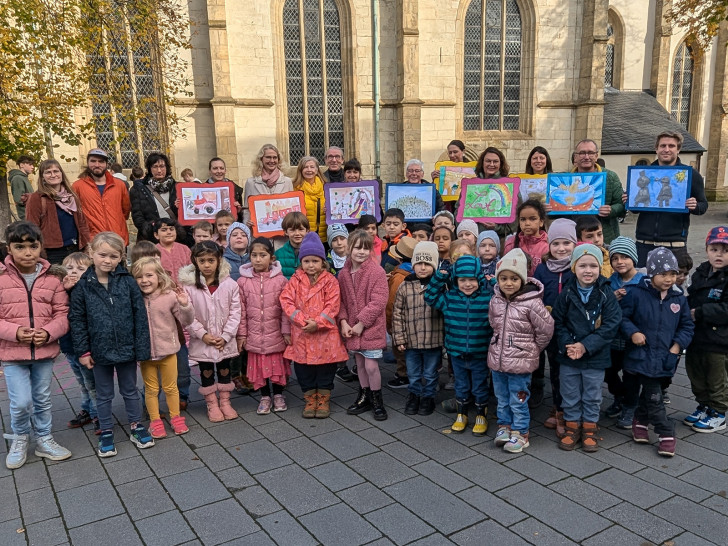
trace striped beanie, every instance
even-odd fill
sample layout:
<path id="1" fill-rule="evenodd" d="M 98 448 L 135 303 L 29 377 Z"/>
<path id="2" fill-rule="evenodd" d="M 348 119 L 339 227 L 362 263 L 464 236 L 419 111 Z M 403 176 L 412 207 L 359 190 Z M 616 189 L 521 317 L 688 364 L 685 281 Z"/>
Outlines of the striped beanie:
<path id="1" fill-rule="evenodd" d="M 619 236 L 612 240 L 609 246 L 609 256 L 610 260 L 615 253 L 621 254 L 630 257 L 636 266 L 638 259 L 636 244 L 633 239 L 623 236 Z"/>

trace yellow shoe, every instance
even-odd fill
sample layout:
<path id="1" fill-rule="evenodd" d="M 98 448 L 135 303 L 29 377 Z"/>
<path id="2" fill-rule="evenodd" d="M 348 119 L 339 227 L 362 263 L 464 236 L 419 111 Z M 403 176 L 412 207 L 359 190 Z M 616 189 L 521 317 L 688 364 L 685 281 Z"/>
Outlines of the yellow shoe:
<path id="1" fill-rule="evenodd" d="M 486 433 L 488 428 L 488 424 L 486 419 L 484 415 L 476 414 L 476 419 L 471 433 L 475 436 L 484 436 Z"/>
<path id="2" fill-rule="evenodd" d="M 455 421 L 451 427 L 452 432 L 457 433 L 463 433 L 467 427 L 468 422 L 468 418 L 466 414 L 459 413 Z"/>

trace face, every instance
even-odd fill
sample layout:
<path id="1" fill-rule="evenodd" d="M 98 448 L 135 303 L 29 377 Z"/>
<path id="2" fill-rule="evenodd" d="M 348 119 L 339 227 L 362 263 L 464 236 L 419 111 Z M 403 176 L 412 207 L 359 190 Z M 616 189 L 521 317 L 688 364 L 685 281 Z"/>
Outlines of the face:
<path id="1" fill-rule="evenodd" d="M 671 271 L 658 274 L 653 276 L 651 280 L 653 287 L 660 291 L 666 291 L 670 289 L 676 282 L 678 273 L 675 271 Z"/>
<path id="2" fill-rule="evenodd" d="M 590 142 L 583 142 L 578 145 L 575 151 L 575 159 L 577 168 L 582 171 L 590 171 L 594 170 L 598 156 L 598 153 L 595 145 Z"/>
<path id="3" fill-rule="evenodd" d="M 417 230 L 419 231 L 414 231 L 412 232 L 412 236 L 417 242 L 424 241 L 428 241 L 429 237 L 427 232 L 423 230 Z"/>
<path id="4" fill-rule="evenodd" d="M 31 174 L 34 172 L 35 168 L 34 164 L 30 163 L 22 163 L 18 165 L 20 169 L 21 170 L 26 174 Z"/>
<path id="5" fill-rule="evenodd" d="M 278 167 L 280 162 L 277 154 L 275 150 L 271 149 L 266 149 L 261 159 L 264 170 L 268 172 L 272 172 Z"/>
<path id="6" fill-rule="evenodd" d="M 183 180 L 188 183 L 192 183 L 194 181 L 194 177 L 193 174 L 187 173 L 183 176 Z"/>
<path id="7" fill-rule="evenodd" d="M 355 245 L 351 250 L 350 257 L 353 263 L 357 264 L 361 264 L 365 262 L 369 258 L 371 254 L 371 250 L 363 248 L 361 245 Z"/>
<path id="8" fill-rule="evenodd" d="M 592 244 L 599 247 L 603 247 L 604 239 L 603 234 L 603 230 L 600 226 L 600 228 L 594 231 L 582 231 L 581 236 L 581 241 Z"/>
<path id="9" fill-rule="evenodd" d="M 193 259 L 196 263 L 202 275 L 207 279 L 213 279 L 219 265 L 219 258 L 215 255 L 210 253 L 208 254 L 203 254 Z"/>
<path id="10" fill-rule="evenodd" d="M 564 239 L 557 239 L 549 244 L 549 250 L 552 256 L 556 259 L 562 259 L 571 255 L 575 246 L 574 242 Z"/>
<path id="11" fill-rule="evenodd" d="M 52 164 L 43 171 L 42 177 L 46 184 L 56 187 L 61 185 L 62 181 L 62 170 L 57 166 Z"/>
<path id="12" fill-rule="evenodd" d="M 327 152 L 325 159 L 326 165 L 329 170 L 334 171 L 338 171 L 342 168 L 343 162 L 343 155 L 341 151 L 335 148 L 330 148 Z"/>
<path id="13" fill-rule="evenodd" d="M 728 265 L 728 245 L 722 244 L 709 244 L 706 248 L 709 263 L 714 270 L 720 269 Z"/>
<path id="14" fill-rule="evenodd" d="M 101 272 L 107 274 L 115 270 L 115 269 L 122 259 L 121 253 L 113 248 L 107 243 L 102 243 L 97 249 L 93 251 L 91 256 L 94 263 L 94 267 L 97 272 Z"/>
<path id="15" fill-rule="evenodd" d="M 447 147 L 447 152 L 449 160 L 455 162 L 464 162 L 464 153 L 459 147 L 455 145 L 451 145 Z"/>
<path id="16" fill-rule="evenodd" d="M 323 261 L 320 257 L 314 256 L 305 256 L 301 261 L 301 267 L 304 272 L 305 273 L 310 276 L 315 276 L 323 271 Z"/>
<path id="17" fill-rule="evenodd" d="M 418 279 L 424 279 L 429 277 L 434 274 L 434 268 L 429 263 L 419 262 L 413 266 L 413 270 L 415 274 Z"/>
<path id="18" fill-rule="evenodd" d="M 250 260 L 253 267 L 254 271 L 259 273 L 267 271 L 270 269 L 270 265 L 273 258 L 265 248 L 261 244 L 257 244 L 252 247 L 250 255 Z"/>
<path id="19" fill-rule="evenodd" d="M 484 158 L 483 165 L 484 172 L 486 176 L 493 176 L 500 170 L 501 164 L 500 158 L 497 154 L 493 153 L 487 153 Z"/>
<path id="20" fill-rule="evenodd" d="M 67 272 L 67 276 L 71 279 L 76 281 L 81 278 L 81 277 L 88 267 L 87 265 L 71 261 L 66 264 L 65 268 Z"/>
<path id="21" fill-rule="evenodd" d="M 406 177 L 408 182 L 413 183 L 420 183 L 421 180 L 424 173 L 423 169 L 417 164 L 411 164 L 406 170 Z"/>
<path id="22" fill-rule="evenodd" d="M 244 253 L 247 249 L 249 242 L 248 237 L 242 229 L 235 229 L 230 236 L 230 240 L 229 244 L 232 250 L 238 253 Z"/>
<path id="23" fill-rule="evenodd" d="M 467 296 L 473 294 L 478 288 L 478 282 L 476 278 L 472 277 L 458 277 L 457 282 L 458 287 L 461 292 Z"/>
<path id="24" fill-rule="evenodd" d="M 449 233 L 445 229 L 441 229 L 434 232 L 433 237 L 433 241 L 438 245 L 438 252 L 442 255 L 450 252 L 449 251 L 451 241 L 451 237 Z"/>
<path id="25" fill-rule="evenodd" d="M 455 229 L 452 221 L 446 215 L 441 215 L 436 218 L 433 225 L 434 229 L 441 227 L 446 227 L 451 230 Z"/>
<path id="26" fill-rule="evenodd" d="M 285 232 L 290 242 L 294 247 L 294 248 L 298 248 L 300 245 L 307 232 L 307 230 L 303 227 L 299 227 L 297 228 L 288 228 Z"/>
<path id="27" fill-rule="evenodd" d="M 345 181 L 348 182 L 357 182 L 361 180 L 361 172 L 354 169 L 350 169 L 345 171 Z"/>
<path id="28" fill-rule="evenodd" d="M 389 217 L 384 220 L 385 235 L 391 239 L 401 234 L 406 227 L 406 223 L 396 217 Z"/>
<path id="29" fill-rule="evenodd" d="M 363 228 L 369 235 L 373 237 L 373 238 L 378 236 L 378 229 L 376 224 L 369 224 Z"/>
<path id="30" fill-rule="evenodd" d="M 206 230 L 201 229 L 197 229 L 195 230 L 194 231 L 193 236 L 195 243 L 196 243 L 207 240 L 211 240 L 212 236 L 210 232 Z"/>
<path id="31" fill-rule="evenodd" d="M 510 271 L 505 271 L 498 274 L 498 285 L 501 291 L 506 297 L 510 297 L 519 291 L 523 283 L 521 277 Z"/>
<path id="32" fill-rule="evenodd" d="M 479 255 L 481 258 L 487 262 L 494 260 L 497 256 L 497 248 L 493 240 L 486 238 L 481 243 L 478 249 Z"/>
<path id="33" fill-rule="evenodd" d="M 522 233 L 526 236 L 537 236 L 540 230 L 543 228 L 544 224 L 537 210 L 531 207 L 524 207 L 519 214 L 519 225 Z"/>
<path id="34" fill-rule="evenodd" d="M 42 244 L 38 241 L 26 241 L 19 243 L 11 243 L 9 246 L 10 253 L 16 266 L 21 273 L 31 273 L 35 271 L 42 249 Z"/>
<path id="35" fill-rule="evenodd" d="M 158 180 L 162 180 L 166 178 L 167 174 L 167 170 L 165 162 L 161 158 L 151 166 L 151 172 L 153 179 Z"/>
<path id="36" fill-rule="evenodd" d="M 228 217 L 223 217 L 216 220 L 215 223 L 217 231 L 221 239 L 226 238 L 227 230 L 232 223 L 232 219 Z"/>
<path id="37" fill-rule="evenodd" d="M 107 159 L 96 156 L 90 156 L 87 161 L 87 167 L 94 177 L 98 178 L 102 177 L 107 169 L 108 164 Z"/>
<path id="38" fill-rule="evenodd" d="M 589 286 L 594 284 L 598 279 L 600 272 L 600 267 L 596 258 L 590 255 L 586 255 L 576 261 L 575 274 L 579 283 L 583 286 Z"/>
<path id="39" fill-rule="evenodd" d="M 531 156 L 530 164 L 534 174 L 545 174 L 546 167 L 547 163 L 547 159 L 545 155 L 537 152 Z"/>
<path id="40" fill-rule="evenodd" d="M 469 231 L 462 231 L 460 235 L 460 237 L 473 244 L 474 246 L 477 242 L 477 236 L 471 232 Z"/>
<path id="41" fill-rule="evenodd" d="M 689 270 L 684 268 L 680 268 L 677 274 L 676 285 L 678 286 L 682 286 L 686 281 L 689 275 Z"/>
<path id="42" fill-rule="evenodd" d="M 174 226 L 161 225 L 155 233 L 155 237 L 159 240 L 160 244 L 164 246 L 171 246 L 176 240 L 177 233 Z"/>
<path id="43" fill-rule="evenodd" d="M 662 137 L 658 143 L 656 152 L 659 165 L 673 165 L 676 163 L 680 149 L 676 139 L 668 137 Z"/>
<path id="44" fill-rule="evenodd" d="M 614 271 L 620 274 L 620 275 L 624 275 L 632 271 L 635 267 L 634 263 L 631 258 L 623 254 L 618 253 L 614 253 L 610 259 L 610 263 Z"/>
<path id="45" fill-rule="evenodd" d="M 220 160 L 215 160 L 217 161 L 213 161 L 210 167 L 210 177 L 215 181 L 224 181 L 226 174 L 226 166 L 224 162 Z"/>
<path id="46" fill-rule="evenodd" d="M 312 180 L 318 173 L 318 169 L 314 161 L 309 161 L 304 164 L 302 171 L 303 178 L 307 180 Z"/>
<path id="47" fill-rule="evenodd" d="M 348 242 L 346 237 L 339 235 L 332 240 L 330 244 L 332 251 L 336 253 L 338 256 L 342 256 L 346 255 L 347 251 Z"/>
<path id="48" fill-rule="evenodd" d="M 135 279 L 142 293 L 146 295 L 152 294 L 159 288 L 159 279 L 155 267 L 151 265 L 147 265 L 142 270 L 140 276 Z"/>

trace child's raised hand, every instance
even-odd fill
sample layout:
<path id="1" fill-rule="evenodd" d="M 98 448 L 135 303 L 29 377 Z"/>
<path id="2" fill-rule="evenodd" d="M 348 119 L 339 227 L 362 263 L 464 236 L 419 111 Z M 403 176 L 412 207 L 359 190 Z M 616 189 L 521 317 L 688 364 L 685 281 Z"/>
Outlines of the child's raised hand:
<path id="1" fill-rule="evenodd" d="M 34 333 L 34 329 L 27 327 L 19 327 L 16 332 L 16 339 L 22 344 L 26 344 L 30 345 L 33 341 Z"/>
<path id="2" fill-rule="evenodd" d="M 65 290 L 67 291 L 72 289 L 78 281 L 78 278 L 69 276 L 70 275 L 66 275 L 63 279 L 62 283 Z"/>
<path id="3" fill-rule="evenodd" d="M 351 329 L 352 334 L 360 337 L 364 330 L 364 326 L 363 323 L 359 322 Z"/>
<path id="4" fill-rule="evenodd" d="M 306 323 L 304 327 L 303 325 L 302 331 L 306 333 L 311 333 L 315 332 L 318 328 L 318 327 L 315 320 L 310 318 L 305 321 Z"/>
<path id="5" fill-rule="evenodd" d="M 247 339 L 246 337 L 238 337 L 236 338 L 237 342 L 237 348 L 238 352 L 242 352 L 246 345 Z"/>
<path id="6" fill-rule="evenodd" d="M 180 286 L 175 287 L 175 293 L 179 304 L 184 307 L 188 306 L 190 301 L 187 292 Z"/>
<path id="7" fill-rule="evenodd" d="M 645 335 L 640 332 L 635 332 L 637 333 L 632 334 L 631 339 L 632 343 L 636 345 L 641 346 L 646 344 L 646 339 Z"/>
<path id="8" fill-rule="evenodd" d="M 291 345 L 291 343 L 292 343 L 290 334 L 285 334 L 283 335 L 286 345 Z"/>
<path id="9" fill-rule="evenodd" d="M 86 367 L 87 369 L 91 369 L 93 368 L 95 363 L 93 359 L 90 355 L 86 355 L 88 356 L 83 356 L 79 357 L 79 363 Z"/>
<path id="10" fill-rule="evenodd" d="M 33 332 L 33 343 L 38 346 L 45 344 L 49 339 L 50 335 L 46 330 L 42 329 L 34 329 Z"/>

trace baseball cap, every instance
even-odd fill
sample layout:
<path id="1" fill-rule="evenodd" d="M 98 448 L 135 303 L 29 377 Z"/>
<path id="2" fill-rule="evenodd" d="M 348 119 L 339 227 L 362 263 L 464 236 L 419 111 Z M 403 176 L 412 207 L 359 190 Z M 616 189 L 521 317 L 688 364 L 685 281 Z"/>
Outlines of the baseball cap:
<path id="1" fill-rule="evenodd" d="M 87 160 L 90 156 L 94 156 L 101 157 L 108 160 L 109 158 L 108 153 L 102 149 L 98 148 L 94 148 L 89 151 L 87 155 Z"/>

